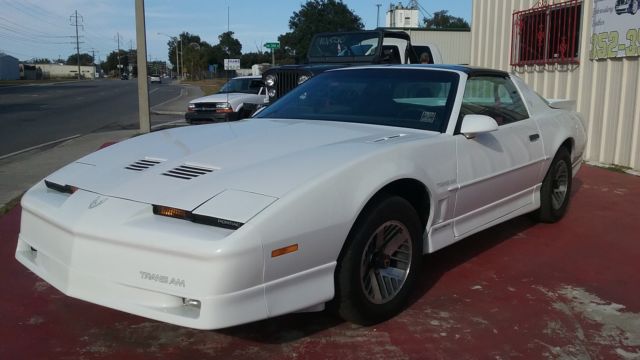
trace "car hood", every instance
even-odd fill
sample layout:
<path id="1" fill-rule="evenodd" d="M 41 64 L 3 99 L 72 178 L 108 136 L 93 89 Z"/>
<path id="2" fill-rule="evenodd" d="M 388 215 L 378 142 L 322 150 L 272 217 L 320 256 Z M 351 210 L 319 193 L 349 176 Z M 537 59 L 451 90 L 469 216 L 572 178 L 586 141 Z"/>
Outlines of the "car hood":
<path id="1" fill-rule="evenodd" d="M 195 99 L 190 101 L 190 103 L 205 103 L 210 102 L 208 103 L 229 102 L 241 98 L 245 98 L 248 96 L 254 96 L 257 94 L 241 93 L 218 93 Z"/>
<path id="2" fill-rule="evenodd" d="M 337 122 L 258 119 L 250 119 L 242 121 L 171 129 L 136 137 L 95 152 L 57 171 L 45 179 L 61 185 L 69 185 L 100 194 L 141 202 L 190 210 L 226 190 L 238 190 L 280 198 L 290 191 L 360 158 L 388 149 L 394 144 L 436 136 L 436 133 L 400 128 Z M 188 178 L 170 176 L 184 174 L 180 166 L 186 167 Z"/>

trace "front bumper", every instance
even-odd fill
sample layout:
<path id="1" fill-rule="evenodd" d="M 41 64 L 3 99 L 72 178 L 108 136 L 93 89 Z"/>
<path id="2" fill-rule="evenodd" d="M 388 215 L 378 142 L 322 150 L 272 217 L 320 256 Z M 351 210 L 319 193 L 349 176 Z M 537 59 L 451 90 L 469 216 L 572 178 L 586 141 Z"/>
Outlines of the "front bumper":
<path id="1" fill-rule="evenodd" d="M 240 119 L 239 113 L 235 112 L 225 113 L 219 113 L 211 111 L 200 111 L 198 112 L 189 112 L 185 113 L 185 119 L 188 123 L 192 124 L 196 123 L 223 122 L 235 121 Z"/>
<path id="2" fill-rule="evenodd" d="M 23 210 L 16 256 L 18 261 L 62 292 L 73 297 L 134 314 L 178 325 L 201 329 L 221 328 L 267 318 L 268 314 L 262 272 L 263 265 L 262 248 L 259 240 L 242 238 L 234 231 L 153 215 L 151 205 L 110 197 L 102 197 L 95 193 L 79 190 L 71 196 L 48 189 L 40 182 L 23 197 Z M 87 208 L 97 198 L 108 199 L 91 209 Z"/>

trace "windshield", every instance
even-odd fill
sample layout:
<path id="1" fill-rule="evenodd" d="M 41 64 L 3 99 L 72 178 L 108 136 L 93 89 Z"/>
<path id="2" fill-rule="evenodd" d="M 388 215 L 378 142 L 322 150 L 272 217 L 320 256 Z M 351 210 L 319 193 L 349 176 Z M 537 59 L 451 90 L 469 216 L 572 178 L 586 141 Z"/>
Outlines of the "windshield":
<path id="1" fill-rule="evenodd" d="M 379 41 L 379 33 L 356 33 L 319 35 L 314 38 L 309 50 L 309 57 L 331 57 L 354 56 L 371 56 L 375 55 Z"/>
<path id="2" fill-rule="evenodd" d="M 249 78 L 235 78 L 226 83 L 217 93 L 245 93 L 258 94 L 260 88 L 264 86 L 261 79 Z"/>
<path id="3" fill-rule="evenodd" d="M 454 72 L 420 69 L 393 69 L 380 67 L 367 69 L 355 69 L 326 72 L 307 81 L 258 114 L 256 118 L 275 118 L 350 122 L 394 126 L 444 132 L 449 120 L 460 76 Z"/>

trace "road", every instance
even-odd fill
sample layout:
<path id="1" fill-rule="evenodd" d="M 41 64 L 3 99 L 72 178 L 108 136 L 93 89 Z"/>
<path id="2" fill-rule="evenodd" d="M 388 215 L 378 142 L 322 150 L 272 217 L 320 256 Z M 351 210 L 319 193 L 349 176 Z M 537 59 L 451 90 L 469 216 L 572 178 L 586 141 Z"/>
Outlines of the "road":
<path id="1" fill-rule="evenodd" d="M 80 134 L 85 134 L 97 131 L 120 129 L 138 129 L 138 109 L 137 82 L 133 80 L 126 81 L 114 80 L 96 80 L 79 82 L 10 87 L 0 87 L 0 157 L 4 155 L 49 142 Z M 149 90 L 151 107 L 178 96 L 181 90 L 180 86 L 165 84 L 151 84 Z M 152 125 L 177 119 L 181 116 L 152 116 Z"/>

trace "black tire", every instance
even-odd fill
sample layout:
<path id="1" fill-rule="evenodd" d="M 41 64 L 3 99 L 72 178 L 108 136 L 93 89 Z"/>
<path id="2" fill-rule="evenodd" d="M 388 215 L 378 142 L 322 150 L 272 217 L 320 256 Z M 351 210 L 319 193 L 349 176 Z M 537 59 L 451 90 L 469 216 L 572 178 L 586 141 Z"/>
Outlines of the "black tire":
<path id="1" fill-rule="evenodd" d="M 569 151 L 563 147 L 557 152 L 543 181 L 540 193 L 540 197 L 541 205 L 536 214 L 537 219 L 542 222 L 551 223 L 557 222 L 564 216 L 570 200 L 572 181 L 572 169 Z"/>
<path id="2" fill-rule="evenodd" d="M 335 305 L 340 316 L 347 321 L 362 325 L 371 325 L 385 320 L 399 313 L 405 306 L 416 279 L 422 256 L 422 227 L 421 222 L 414 208 L 403 198 L 395 196 L 382 198 L 366 210 L 358 219 L 341 254 L 336 271 L 336 294 Z M 380 282 L 372 283 L 374 278 L 384 283 L 383 289 L 379 286 Z M 383 250 L 392 252 L 386 255 Z M 385 245 L 379 247 L 379 242 Z M 375 233 L 381 236 L 374 237 Z"/>

